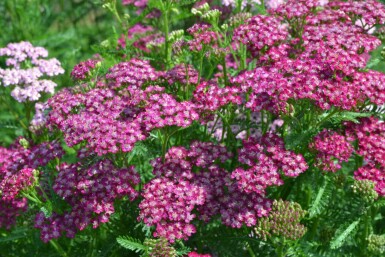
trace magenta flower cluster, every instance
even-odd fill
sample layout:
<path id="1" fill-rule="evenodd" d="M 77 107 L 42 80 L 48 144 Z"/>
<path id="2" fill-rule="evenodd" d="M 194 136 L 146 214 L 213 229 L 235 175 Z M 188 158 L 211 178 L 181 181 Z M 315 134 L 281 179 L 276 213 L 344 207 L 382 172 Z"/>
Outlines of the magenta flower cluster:
<path id="1" fill-rule="evenodd" d="M 0 227 L 4 227 L 8 230 L 16 221 L 16 217 L 22 212 L 27 209 L 27 199 L 22 197 L 20 193 L 24 190 L 26 190 L 36 182 L 36 177 L 38 174 L 34 170 L 49 163 L 52 159 L 61 157 L 64 153 L 59 144 L 54 142 L 52 143 L 44 143 L 27 148 L 25 148 L 18 143 L 16 143 L 7 148 L 0 147 Z"/>
<path id="2" fill-rule="evenodd" d="M 111 68 L 106 77 L 106 83 L 100 82 L 97 87 L 88 91 L 83 88 L 65 89 L 49 100 L 48 104 L 52 109 L 48 118 L 49 128 L 57 128 L 63 132 L 67 145 L 72 146 L 86 141 L 88 149 L 102 156 L 107 153 L 128 152 L 132 150 L 136 142 L 147 138 L 151 130 L 168 126 L 188 127 L 195 120 L 199 119 L 195 104 L 189 101 L 178 102 L 173 96 L 164 92 L 165 88 L 157 86 L 150 86 L 161 74 L 157 72 L 145 61 L 134 59 L 128 62 L 120 63 Z"/>
<path id="3" fill-rule="evenodd" d="M 237 181 L 237 185 L 241 191 L 248 193 L 254 192 L 263 196 L 265 195 L 265 189 L 270 186 L 276 186 L 283 185 L 284 182 L 279 171 L 282 171 L 285 176 L 291 177 L 295 177 L 307 170 L 308 166 L 303 156 L 287 150 L 285 149 L 283 140 L 274 134 L 272 133 L 268 133 L 260 138 L 253 138 L 251 137 L 243 142 L 243 148 L 240 149 L 238 158 L 240 163 L 250 166 L 247 170 L 240 167 L 232 172 L 231 177 Z"/>
<path id="4" fill-rule="evenodd" d="M 5 56 L 7 69 L 0 69 L 0 85 L 5 87 L 14 86 L 14 87 L 11 93 L 12 97 L 19 102 L 36 101 L 41 97 L 42 92 L 53 94 L 56 85 L 53 81 L 45 79 L 40 79 L 43 77 L 52 77 L 64 73 L 60 63 L 57 59 L 45 59 L 48 55 L 48 51 L 41 47 L 34 47 L 30 42 L 22 42 L 18 43 L 10 43 L 4 48 L 0 48 L 0 56 Z"/>
<path id="5" fill-rule="evenodd" d="M 239 27 L 238 31 L 254 31 L 253 39 L 245 39 L 244 44 L 260 38 L 264 40 L 279 39 L 282 43 L 278 47 L 274 40 L 270 43 L 263 42 L 256 48 L 257 42 L 251 45 L 256 49 L 250 49 L 252 54 L 258 53 L 263 64 L 253 70 L 244 72 L 232 78 L 232 82 L 240 86 L 244 92 L 252 91 L 245 106 L 255 111 L 267 110 L 277 114 L 288 110 L 288 100 L 311 99 L 319 107 L 326 110 L 334 106 L 344 109 L 349 110 L 368 99 L 379 105 L 384 104 L 384 90 L 385 74 L 375 71 L 363 71 L 369 58 L 368 53 L 373 50 L 381 44 L 380 40 L 368 33 L 349 19 L 343 19 L 343 17 L 349 17 L 349 13 L 345 13 L 343 8 L 337 9 L 328 5 L 324 6 L 324 10 L 313 14 L 310 10 L 317 5 L 316 1 L 298 1 L 294 4 L 290 2 L 272 11 L 280 15 L 293 16 L 304 15 L 301 24 L 297 24 L 294 31 L 290 29 L 291 37 L 288 36 L 287 29 L 278 29 L 281 25 L 279 20 L 268 22 L 277 26 L 273 33 L 279 31 L 279 35 L 268 34 L 264 29 L 252 30 L 254 25 L 247 23 Z M 274 19 L 255 15 L 250 20 Z M 266 23 L 260 22 L 259 27 Z M 381 5 L 383 13 L 385 8 Z M 291 9 L 295 14 L 290 14 Z M 381 23 L 381 18 L 376 20 Z M 235 34 L 239 34 L 236 29 Z"/>
<path id="6" fill-rule="evenodd" d="M 321 169 L 326 171 L 335 172 L 340 169 L 343 161 L 346 162 L 348 161 L 354 150 L 352 144 L 347 140 L 345 136 L 341 135 L 336 132 L 327 130 L 326 129 L 315 137 L 313 141 L 309 147 L 315 149 L 318 153 L 316 159 L 316 165 Z"/>
<path id="7" fill-rule="evenodd" d="M 348 123 L 346 132 L 347 134 L 347 139 L 351 141 L 357 141 L 358 149 L 355 151 L 364 158 L 364 166 L 360 167 L 354 174 L 355 179 L 360 180 L 369 180 L 373 181 L 375 185 L 375 189 L 380 196 L 385 196 L 385 151 L 384 147 L 385 141 L 385 123 L 382 121 L 372 117 L 362 119 L 359 124 Z"/>
<path id="8" fill-rule="evenodd" d="M 90 74 L 91 70 L 95 68 L 97 63 L 100 61 L 96 60 L 90 59 L 83 62 L 81 62 L 74 67 L 71 73 L 71 77 L 75 80 L 85 80 Z"/>
<path id="9" fill-rule="evenodd" d="M 125 169 L 118 169 L 108 160 L 102 160 L 84 169 L 80 163 L 74 164 L 69 164 L 63 163 L 59 168 L 59 173 L 54 182 L 53 189 L 57 195 L 64 199 L 71 207 L 71 210 L 60 214 L 54 213 L 48 217 L 42 212 L 36 215 L 35 222 L 35 227 L 41 230 L 41 237 L 42 241 L 47 242 L 52 239 L 60 237 L 65 232 L 67 237 L 73 238 L 77 231 L 85 229 L 89 224 L 96 228 L 102 223 L 108 222 L 111 215 L 115 212 L 114 207 L 114 200 L 126 196 L 132 201 L 138 196 L 138 192 L 134 188 L 140 181 L 140 177 L 133 166 Z"/>
<path id="10" fill-rule="evenodd" d="M 230 179 L 229 175 L 220 165 L 228 160 L 231 156 L 224 147 L 208 143 L 195 141 L 191 145 L 189 150 L 183 147 L 174 147 L 170 148 L 163 163 L 161 158 L 155 159 L 152 163 L 156 177 L 146 185 L 142 194 L 144 199 L 139 206 L 141 210 L 139 218 L 149 225 L 156 225 L 154 236 L 166 237 L 171 243 L 178 239 L 186 239 L 196 232 L 195 226 L 191 223 L 196 216 L 193 212 L 194 208 L 200 213 L 199 218 L 208 221 L 216 214 L 221 214 L 222 222 L 228 226 L 239 228 L 244 224 L 251 226 L 255 225 L 258 217 L 267 216 L 270 206 L 270 200 L 266 199 L 260 195 L 253 193 L 246 195 L 239 191 Z"/>

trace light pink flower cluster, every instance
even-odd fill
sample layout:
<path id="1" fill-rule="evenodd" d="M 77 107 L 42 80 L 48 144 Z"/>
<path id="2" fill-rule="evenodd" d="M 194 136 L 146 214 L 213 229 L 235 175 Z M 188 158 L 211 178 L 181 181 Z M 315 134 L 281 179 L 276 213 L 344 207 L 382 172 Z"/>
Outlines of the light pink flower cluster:
<path id="1" fill-rule="evenodd" d="M 30 42 L 21 42 L 19 43 L 10 43 L 4 48 L 0 48 L 0 56 L 6 56 L 6 61 L 7 69 L 0 69 L 0 85 L 6 87 L 11 86 L 15 86 L 11 93 L 12 97 L 19 102 L 36 101 L 41 97 L 42 92 L 53 94 L 56 85 L 53 81 L 40 78 L 57 76 L 64 73 L 60 63 L 57 59 L 45 59 L 48 55 L 48 51 L 41 47 L 34 47 Z"/>

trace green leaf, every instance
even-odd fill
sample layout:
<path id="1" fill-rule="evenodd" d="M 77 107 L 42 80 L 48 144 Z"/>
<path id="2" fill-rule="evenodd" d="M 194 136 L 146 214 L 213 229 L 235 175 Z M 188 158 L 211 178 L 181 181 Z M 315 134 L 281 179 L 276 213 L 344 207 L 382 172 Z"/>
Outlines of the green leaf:
<path id="1" fill-rule="evenodd" d="M 312 218 L 314 217 L 321 212 L 322 209 L 326 206 L 328 201 L 329 201 L 331 192 L 328 186 L 329 181 L 327 177 L 325 177 L 324 180 L 324 182 L 320 189 L 319 189 L 314 201 L 311 206 L 312 207 L 308 210 L 309 214 L 309 217 Z"/>
<path id="2" fill-rule="evenodd" d="M 137 253 L 141 252 L 145 252 L 147 249 L 142 243 L 139 239 L 137 239 L 127 236 L 121 236 L 117 238 L 117 242 L 123 247 Z"/>
<path id="3" fill-rule="evenodd" d="M 360 219 L 358 219 L 346 227 L 346 224 L 343 225 L 336 231 L 335 235 L 330 243 L 330 248 L 332 249 L 336 249 L 341 247 L 350 236 L 352 236 L 353 233 L 357 227 L 360 221 Z"/>
<path id="4" fill-rule="evenodd" d="M 331 118 L 332 121 L 336 123 L 340 123 L 343 121 L 350 121 L 355 123 L 359 123 L 359 118 L 368 117 L 374 116 L 373 115 L 373 113 L 363 113 L 344 111 L 346 112 L 341 112 L 335 115 Z"/>

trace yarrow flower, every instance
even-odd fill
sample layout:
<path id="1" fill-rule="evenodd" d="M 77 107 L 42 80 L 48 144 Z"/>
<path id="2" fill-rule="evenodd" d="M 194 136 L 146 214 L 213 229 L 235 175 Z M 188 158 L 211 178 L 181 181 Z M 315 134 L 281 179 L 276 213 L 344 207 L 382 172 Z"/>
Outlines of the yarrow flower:
<path id="1" fill-rule="evenodd" d="M 381 196 L 385 196 L 385 163 L 384 159 L 385 155 L 385 151 L 383 147 L 385 139 L 385 123 L 373 117 L 368 118 L 364 118 L 360 120 L 360 124 L 350 123 L 346 123 L 347 128 L 346 129 L 347 139 L 351 141 L 356 141 L 358 146 L 356 152 L 358 154 L 362 156 L 364 160 L 364 166 L 360 167 L 354 173 L 354 178 L 358 180 L 368 180 L 374 183 L 376 192 Z"/>
<path id="2" fill-rule="evenodd" d="M 108 160 L 102 160 L 86 168 L 79 163 L 71 165 L 64 163 L 59 167 L 59 173 L 54 182 L 53 189 L 57 195 L 61 197 L 71 206 L 71 210 L 60 215 L 56 213 L 47 218 L 42 212 L 37 214 L 35 220 L 35 228 L 41 229 L 41 237 L 42 241 L 47 242 L 54 238 L 58 238 L 65 232 L 67 237 L 72 238 L 78 230 L 82 230 L 92 224 L 93 228 L 97 228 L 102 223 L 108 222 L 111 215 L 115 212 L 114 207 L 114 200 L 127 195 L 131 202 L 138 196 L 138 192 L 134 188 L 140 181 L 140 177 L 133 166 L 125 169 L 118 169 Z"/>
<path id="3" fill-rule="evenodd" d="M 145 140 L 153 129 L 169 126 L 187 127 L 195 120 L 199 119 L 195 104 L 189 101 L 178 102 L 173 96 L 164 92 L 165 88 L 151 85 L 155 80 L 160 78 L 161 73 L 155 71 L 148 62 L 134 59 L 127 62 L 119 63 L 110 69 L 106 76 L 107 82 L 99 81 L 96 87 L 90 89 L 81 85 L 75 88 L 62 90 L 47 102 L 51 110 L 48 117 L 48 127 L 52 129 L 57 128 L 64 132 L 64 138 L 69 147 L 86 141 L 88 149 L 100 155 L 109 153 L 126 152 L 131 151 L 137 141 Z"/>
<path id="4" fill-rule="evenodd" d="M 15 86 L 11 93 L 12 97 L 19 102 L 34 101 L 39 100 L 42 92 L 53 94 L 56 85 L 53 81 L 45 79 L 40 79 L 43 77 L 52 77 L 64 73 L 60 63 L 57 59 L 42 59 L 48 56 L 48 51 L 41 47 L 34 47 L 30 42 L 22 42 L 18 43 L 10 43 L 4 48 L 0 48 L 0 56 L 5 56 L 7 69 L 0 69 L 0 85 L 6 87 L 11 86 Z"/>
<path id="5" fill-rule="evenodd" d="M 246 195 L 233 185 L 229 176 L 219 165 L 227 160 L 231 156 L 224 147 L 218 146 L 211 143 L 193 142 L 189 149 L 182 147 L 171 147 L 165 157 L 164 162 L 159 158 L 152 161 L 156 177 L 146 185 L 142 194 L 144 199 L 139 205 L 140 211 L 139 219 L 150 225 L 156 225 L 154 236 L 167 238 L 171 243 L 178 239 L 186 239 L 196 232 L 195 226 L 190 223 L 195 217 L 194 208 L 200 213 L 199 217 L 207 222 L 213 215 L 220 214 L 223 223 L 234 228 L 239 228 L 244 224 L 251 226 L 255 225 L 258 217 L 267 216 L 270 206 L 270 201 L 262 196 L 253 193 Z M 228 189 L 226 193 L 225 186 Z"/>
<path id="6" fill-rule="evenodd" d="M 0 147 L 0 218 L 0 227 L 4 227 L 8 230 L 14 224 L 18 215 L 23 211 L 27 211 L 27 199 L 22 197 L 21 191 L 26 190 L 36 182 L 36 176 L 38 175 L 37 168 L 42 167 L 48 164 L 48 162 L 55 158 L 60 158 L 64 153 L 59 144 L 54 142 L 50 143 L 44 143 L 37 145 L 28 146 L 28 144 L 21 145 L 18 141 L 7 148 Z M 25 140 L 20 140 L 21 142 Z"/>
<path id="7" fill-rule="evenodd" d="M 311 142 L 310 148 L 316 149 L 318 153 L 316 158 L 317 160 L 316 165 L 322 169 L 326 171 L 336 172 L 341 166 L 342 161 L 347 162 L 352 154 L 354 149 L 353 147 L 345 137 L 333 131 L 324 130 L 317 135 L 312 143 Z"/>
<path id="8" fill-rule="evenodd" d="M 71 73 L 71 77 L 75 80 L 83 80 L 87 78 L 87 76 L 89 76 L 91 70 L 95 68 L 96 66 L 100 61 L 91 59 L 90 59 L 75 65 Z"/>
<path id="9" fill-rule="evenodd" d="M 279 172 L 281 170 L 285 176 L 291 177 L 295 177 L 307 170 L 308 166 L 303 156 L 287 150 L 285 149 L 283 140 L 272 133 L 268 133 L 259 139 L 251 137 L 243 142 L 243 148 L 240 148 L 238 158 L 240 163 L 250 166 L 250 169 L 238 168 L 232 172 L 231 177 L 235 179 L 240 190 L 249 193 L 254 192 L 263 196 L 265 195 L 265 189 L 269 186 L 277 185 L 278 186 L 283 184 L 283 181 Z"/>

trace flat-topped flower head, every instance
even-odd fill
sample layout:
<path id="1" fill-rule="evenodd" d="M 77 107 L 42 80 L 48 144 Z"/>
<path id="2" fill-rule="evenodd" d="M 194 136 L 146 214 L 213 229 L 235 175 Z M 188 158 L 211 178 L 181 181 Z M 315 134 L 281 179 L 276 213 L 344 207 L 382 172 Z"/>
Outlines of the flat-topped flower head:
<path id="1" fill-rule="evenodd" d="M 6 69 L 0 69 L 0 86 L 8 87 L 9 86 L 13 86 L 14 88 L 11 93 L 12 97 L 19 102 L 34 101 L 39 100 L 43 93 L 53 94 L 56 83 L 50 80 L 44 79 L 47 77 L 52 77 L 65 73 L 59 61 L 55 58 L 49 59 L 45 59 L 48 55 L 48 51 L 41 47 L 34 47 L 30 42 L 21 42 L 19 43 L 10 43 L 4 48 L 0 48 L 0 56 L 6 56 Z"/>

